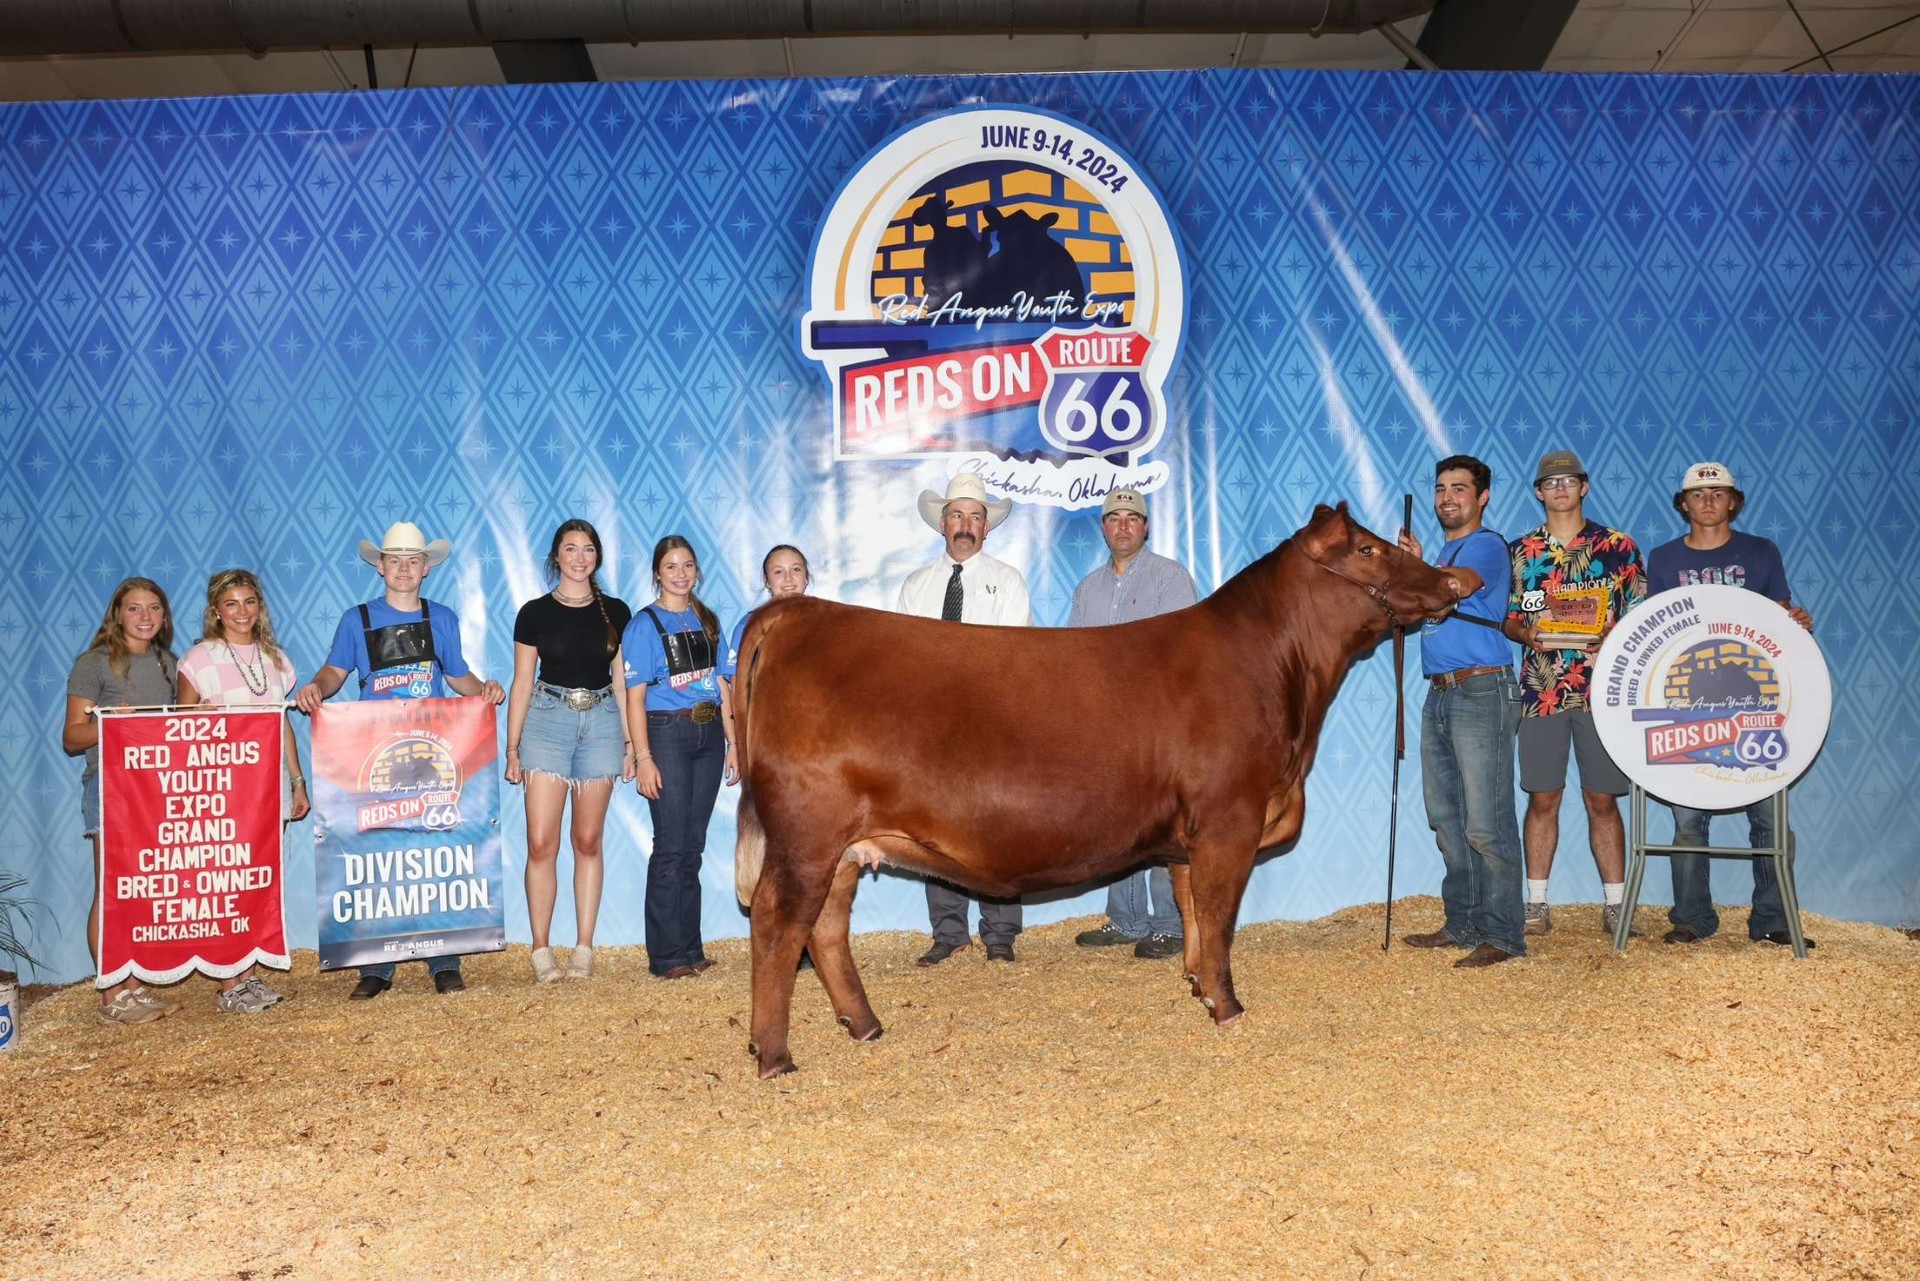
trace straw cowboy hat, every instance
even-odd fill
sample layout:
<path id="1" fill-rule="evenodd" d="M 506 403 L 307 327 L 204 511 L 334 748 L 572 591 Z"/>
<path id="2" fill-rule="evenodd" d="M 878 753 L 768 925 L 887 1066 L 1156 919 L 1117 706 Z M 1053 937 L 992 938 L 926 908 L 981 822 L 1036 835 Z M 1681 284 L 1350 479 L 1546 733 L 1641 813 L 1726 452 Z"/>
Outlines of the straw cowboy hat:
<path id="1" fill-rule="evenodd" d="M 441 539 L 428 543 L 420 529 L 412 523 L 403 521 L 390 525 L 379 545 L 363 539 L 359 544 L 359 554 L 366 563 L 378 567 L 381 554 L 409 555 L 414 554 L 424 555 L 429 569 L 443 563 L 451 553 L 450 541 Z"/>
<path id="2" fill-rule="evenodd" d="M 936 530 L 940 529 L 941 518 L 946 505 L 954 501 L 968 500 L 980 503 L 986 510 L 988 531 L 992 530 L 1002 522 L 1010 512 L 1012 504 L 1009 499 L 990 499 L 982 480 L 974 473 L 961 473 L 950 479 L 944 496 L 931 490 L 923 490 L 918 501 L 920 513 L 928 524 Z"/>

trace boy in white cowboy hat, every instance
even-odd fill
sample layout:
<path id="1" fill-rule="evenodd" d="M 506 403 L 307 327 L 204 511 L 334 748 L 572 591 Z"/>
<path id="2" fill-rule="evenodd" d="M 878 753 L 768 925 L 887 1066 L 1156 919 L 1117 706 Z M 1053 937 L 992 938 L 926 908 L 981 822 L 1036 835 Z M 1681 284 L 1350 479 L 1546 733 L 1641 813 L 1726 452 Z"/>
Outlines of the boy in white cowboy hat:
<path id="1" fill-rule="evenodd" d="M 944 556 L 907 576 L 899 595 L 897 612 L 964 623 L 1012 626 L 1031 626 L 1029 594 L 1021 572 L 981 550 L 988 532 L 1003 522 L 1012 507 L 1009 499 L 990 499 L 981 478 L 971 472 L 953 476 L 944 495 L 928 490 L 919 495 L 919 513 L 946 541 Z M 966 894 L 943 883 L 930 880 L 925 884 L 934 945 L 916 962 L 923 967 L 937 965 L 969 944 Z M 980 905 L 980 932 L 988 961 L 1014 961 L 1013 941 L 1023 926 L 1020 903 L 982 901 Z"/>
<path id="2" fill-rule="evenodd" d="M 1648 593 L 1701 584 L 1725 584 L 1756 592 L 1783 605 L 1795 621 L 1811 632 L 1814 620 L 1805 608 L 1793 605 L 1780 550 L 1771 540 L 1732 528 L 1747 498 L 1726 466 L 1710 460 L 1689 466 L 1671 503 L 1688 524 L 1688 533 L 1651 551 L 1647 561 Z M 1716 934 L 1720 921 L 1712 900 L 1708 856 L 1677 853 L 1670 858 L 1675 902 L 1668 915 L 1673 926 L 1662 938 L 1668 944 L 1688 944 Z M 1780 887 L 1770 858 L 1751 859 L 1754 886 L 1748 928 L 1751 941 L 1785 945 L 1791 941 Z M 1675 845 L 1707 846 L 1711 813 L 1674 805 Z M 1746 807 L 1751 848 L 1764 850 L 1774 845 L 1774 799 L 1769 797 Z"/>
<path id="3" fill-rule="evenodd" d="M 459 618 L 451 608 L 420 596 L 425 576 L 448 557 L 451 545 L 444 539 L 427 542 L 418 526 L 400 521 L 390 526 L 379 546 L 362 539 L 358 554 L 386 580 L 384 596 L 347 610 L 338 625 L 326 662 L 295 695 L 296 706 L 310 715 L 342 687 L 349 673 L 359 673 L 361 699 L 445 697 L 448 690 L 463 696 L 479 696 L 496 705 L 504 700 L 504 690 L 496 681 L 481 679 L 469 669 L 461 650 Z M 372 1000 L 392 985 L 394 964 L 360 966 L 362 978 L 349 996 L 354 1000 Z M 457 955 L 427 960 L 438 993 L 464 990 Z"/>

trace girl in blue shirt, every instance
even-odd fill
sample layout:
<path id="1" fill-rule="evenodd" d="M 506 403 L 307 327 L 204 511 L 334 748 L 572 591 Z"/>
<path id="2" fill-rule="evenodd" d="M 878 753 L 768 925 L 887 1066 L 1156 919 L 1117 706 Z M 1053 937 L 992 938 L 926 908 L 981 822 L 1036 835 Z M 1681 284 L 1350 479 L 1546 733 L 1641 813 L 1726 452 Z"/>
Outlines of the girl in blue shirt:
<path id="1" fill-rule="evenodd" d="M 694 549 L 685 537 L 670 534 L 657 543 L 652 562 L 657 599 L 634 614 L 625 631 L 621 648 L 636 764 L 635 787 L 647 800 L 654 834 L 645 894 L 645 935 L 651 973 L 665 979 L 692 978 L 714 965 L 704 954 L 700 925 L 701 896 L 699 879 L 707 829 L 722 777 L 727 750 L 719 677 L 723 630 L 717 617 L 695 594 L 700 571 Z"/>

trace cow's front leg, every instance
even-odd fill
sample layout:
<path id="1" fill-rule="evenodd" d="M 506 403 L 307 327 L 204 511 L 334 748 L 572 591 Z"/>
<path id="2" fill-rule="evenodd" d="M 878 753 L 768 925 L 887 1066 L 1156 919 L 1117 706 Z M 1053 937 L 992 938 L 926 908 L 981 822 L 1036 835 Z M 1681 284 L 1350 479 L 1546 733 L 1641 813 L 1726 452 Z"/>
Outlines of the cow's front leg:
<path id="1" fill-rule="evenodd" d="M 750 1053 L 756 1056 L 760 1078 L 765 1079 L 796 1071 L 788 1049 L 792 998 L 799 957 L 827 896 L 831 875 L 831 859 L 796 860 L 769 858 L 754 895 L 750 929 L 752 1003 Z"/>
<path id="2" fill-rule="evenodd" d="M 1193 909 L 1199 944 L 1193 992 L 1211 1012 L 1217 1026 L 1235 1022 L 1245 1011 L 1234 995 L 1229 956 L 1240 902 L 1252 869 L 1255 846 L 1251 836 L 1244 841 L 1210 842 L 1196 845 L 1190 852 Z"/>
<path id="3" fill-rule="evenodd" d="M 842 860 L 835 872 L 825 904 L 812 929 L 809 947 L 816 969 L 840 1022 L 857 1042 L 877 1040 L 884 1031 L 869 1002 L 850 951 L 849 936 L 851 907 L 862 868 L 858 862 Z"/>

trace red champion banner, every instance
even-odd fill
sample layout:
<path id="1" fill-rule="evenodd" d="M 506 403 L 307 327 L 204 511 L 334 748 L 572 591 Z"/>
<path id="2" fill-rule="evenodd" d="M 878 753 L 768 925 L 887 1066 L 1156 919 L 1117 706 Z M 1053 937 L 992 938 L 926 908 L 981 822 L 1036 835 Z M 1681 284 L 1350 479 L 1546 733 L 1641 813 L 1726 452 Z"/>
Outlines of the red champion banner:
<path id="1" fill-rule="evenodd" d="M 284 969 L 289 965 L 282 896 L 282 760 L 285 720 L 282 708 L 269 707 L 160 713 L 100 714 L 103 864 L 99 888 L 102 929 L 99 987 L 106 988 L 132 975 L 152 983 L 172 983 L 195 971 L 225 979 L 258 962 Z"/>

